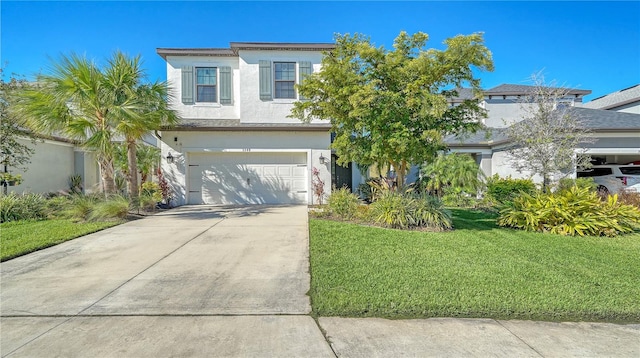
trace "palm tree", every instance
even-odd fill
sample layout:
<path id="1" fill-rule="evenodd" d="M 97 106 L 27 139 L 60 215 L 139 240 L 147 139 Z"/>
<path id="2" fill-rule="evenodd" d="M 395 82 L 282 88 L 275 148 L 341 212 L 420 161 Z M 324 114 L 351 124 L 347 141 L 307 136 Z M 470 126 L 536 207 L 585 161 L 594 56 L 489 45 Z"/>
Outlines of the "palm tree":
<path id="1" fill-rule="evenodd" d="M 144 72 L 140 67 L 140 56 L 129 58 L 121 52 L 116 52 L 109 61 L 110 65 L 105 73 L 107 87 L 114 93 L 117 105 L 115 109 L 115 132 L 124 137 L 127 148 L 127 154 L 129 167 L 128 174 L 128 192 L 131 197 L 138 197 L 139 193 L 138 189 L 137 144 L 144 136 L 152 131 L 161 129 L 162 125 L 171 125 L 177 123 L 178 117 L 175 112 L 169 109 L 167 103 L 168 92 L 166 84 L 162 82 L 147 84 L 141 83 L 145 76 Z"/>
<path id="2" fill-rule="evenodd" d="M 137 150 L 137 156 L 138 172 L 141 176 L 141 182 L 143 183 L 147 181 L 149 177 L 153 174 L 158 166 L 160 157 L 160 149 L 152 146 L 143 144 L 139 144 Z"/>
<path id="3" fill-rule="evenodd" d="M 102 70 L 94 63 L 79 55 L 62 56 L 58 63 L 54 63 L 51 75 L 42 75 L 38 77 L 39 88 L 33 90 L 25 91 L 18 107 L 18 112 L 22 114 L 29 125 L 35 132 L 53 134 L 61 132 L 77 140 L 85 146 L 96 151 L 105 193 L 111 194 L 116 192 L 114 177 L 114 148 L 113 141 L 118 134 L 125 139 L 129 168 L 127 176 L 130 196 L 138 197 L 136 150 L 136 144 L 144 135 L 165 125 L 175 124 L 178 120 L 177 115 L 167 105 L 167 86 L 163 83 L 157 82 L 150 84 L 142 83 L 145 75 L 140 66 L 140 56 L 130 58 L 118 51 L 109 59 L 107 68 Z"/>
<path id="4" fill-rule="evenodd" d="M 17 113 L 22 116 L 29 127 L 38 133 L 50 134 L 63 133 L 70 137 L 79 141 L 82 145 L 95 151 L 99 165 L 102 179 L 104 192 L 108 194 L 115 192 L 112 139 L 113 135 L 113 118 L 110 112 L 113 107 L 113 95 L 105 86 L 105 79 L 103 74 L 94 62 L 74 54 L 67 56 L 62 56 L 59 62 L 53 64 L 50 74 L 37 76 L 37 88 L 24 91 L 16 107 Z"/>
<path id="5" fill-rule="evenodd" d="M 425 187 L 428 191 L 433 192 L 440 197 L 450 188 L 456 188 L 468 193 L 475 193 L 482 187 L 484 175 L 482 171 L 474 159 L 469 154 L 455 153 L 450 154 L 440 154 L 434 158 L 431 162 L 422 167 L 421 172 L 425 181 Z"/>

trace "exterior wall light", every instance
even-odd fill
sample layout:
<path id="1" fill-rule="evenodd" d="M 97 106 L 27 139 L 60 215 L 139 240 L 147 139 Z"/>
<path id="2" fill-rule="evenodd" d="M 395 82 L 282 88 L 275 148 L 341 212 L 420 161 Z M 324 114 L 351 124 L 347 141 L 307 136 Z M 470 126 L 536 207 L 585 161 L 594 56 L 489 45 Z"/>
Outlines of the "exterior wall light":
<path id="1" fill-rule="evenodd" d="M 321 154 L 319 158 L 319 163 L 323 165 L 327 163 L 329 160 L 326 158 Z"/>
<path id="2" fill-rule="evenodd" d="M 174 163 L 174 158 L 171 153 L 172 152 L 169 152 L 166 157 L 167 163 L 172 164 Z"/>

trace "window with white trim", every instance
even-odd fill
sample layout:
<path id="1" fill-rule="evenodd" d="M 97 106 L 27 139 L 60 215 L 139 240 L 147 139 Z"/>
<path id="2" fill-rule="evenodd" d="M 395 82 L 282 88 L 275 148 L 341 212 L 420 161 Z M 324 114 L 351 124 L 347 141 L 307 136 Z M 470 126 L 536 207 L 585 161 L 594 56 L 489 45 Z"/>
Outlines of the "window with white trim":
<path id="1" fill-rule="evenodd" d="M 217 102 L 217 67 L 196 67 L 196 102 L 214 103 Z"/>
<path id="2" fill-rule="evenodd" d="M 295 86 L 296 78 L 296 62 L 274 62 L 274 98 L 292 99 L 296 98 Z"/>

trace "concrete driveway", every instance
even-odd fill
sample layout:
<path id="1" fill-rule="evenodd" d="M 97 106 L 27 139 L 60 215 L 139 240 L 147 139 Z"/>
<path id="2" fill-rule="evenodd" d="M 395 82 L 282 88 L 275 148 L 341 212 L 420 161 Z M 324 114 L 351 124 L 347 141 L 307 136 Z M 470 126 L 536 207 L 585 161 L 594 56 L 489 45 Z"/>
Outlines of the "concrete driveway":
<path id="1" fill-rule="evenodd" d="M 122 225 L 3 263 L 0 295 L 2 355 L 34 357 L 106 356 L 151 357 L 170 356 L 334 356 L 316 323 L 310 316 L 309 282 L 307 207 L 301 206 L 215 207 L 200 206 L 180 208 Z"/>
<path id="2" fill-rule="evenodd" d="M 586 357 L 640 357 L 640 325 L 619 325 L 603 323 L 563 323 L 440 318 L 430 319 L 398 320 L 322 317 L 316 322 L 310 315 L 308 241 L 307 208 L 302 206 L 209 207 L 199 206 L 180 208 L 112 228 L 0 264 L 0 351 L 3 357 L 373 357 Z"/>

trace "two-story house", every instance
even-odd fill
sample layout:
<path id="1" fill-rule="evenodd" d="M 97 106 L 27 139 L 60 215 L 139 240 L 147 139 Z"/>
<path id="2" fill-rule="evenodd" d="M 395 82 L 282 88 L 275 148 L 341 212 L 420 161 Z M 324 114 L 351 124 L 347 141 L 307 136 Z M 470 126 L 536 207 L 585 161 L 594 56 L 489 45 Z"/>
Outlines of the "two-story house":
<path id="1" fill-rule="evenodd" d="M 583 104 L 583 97 L 592 92 L 588 90 L 569 89 L 565 98 L 559 100 L 570 107 L 573 112 L 582 122 L 593 139 L 593 143 L 585 143 L 585 152 L 599 162 L 624 164 L 640 160 L 640 114 L 634 113 L 639 97 L 635 87 L 625 90 Z M 491 176 L 497 174 L 503 177 L 511 176 L 528 178 L 532 173 L 519 173 L 514 170 L 505 149 L 510 146 L 510 141 L 504 132 L 505 128 L 523 119 L 522 104 L 519 99 L 529 94 L 533 87 L 524 85 L 504 84 L 484 91 L 481 104 L 488 112 L 483 124 L 488 128 L 468 137 L 458 138 L 450 137 L 447 142 L 452 151 L 469 153 L 473 154 L 486 176 Z M 469 89 L 463 89 L 458 92 L 460 98 L 454 98 L 450 101 L 452 105 L 464 98 L 471 98 L 472 94 Z M 534 177 L 537 182 L 542 179 Z"/>
<path id="2" fill-rule="evenodd" d="M 323 52 L 335 48 L 332 43 L 231 43 L 229 48 L 188 48 L 184 49 L 160 48 L 156 52 L 167 61 L 167 79 L 172 96 L 170 100 L 171 108 L 177 111 L 182 120 L 179 126 L 161 131 L 162 167 L 174 193 L 174 204 L 286 204 L 293 203 L 312 204 L 318 201 L 314 188 L 320 181 L 324 182 L 325 195 L 329 194 L 332 182 L 331 169 L 334 162 L 330 149 L 330 124 L 326 121 L 316 121 L 306 124 L 297 119 L 288 117 L 294 101 L 303 100 L 294 87 L 308 75 L 320 69 Z"/>

